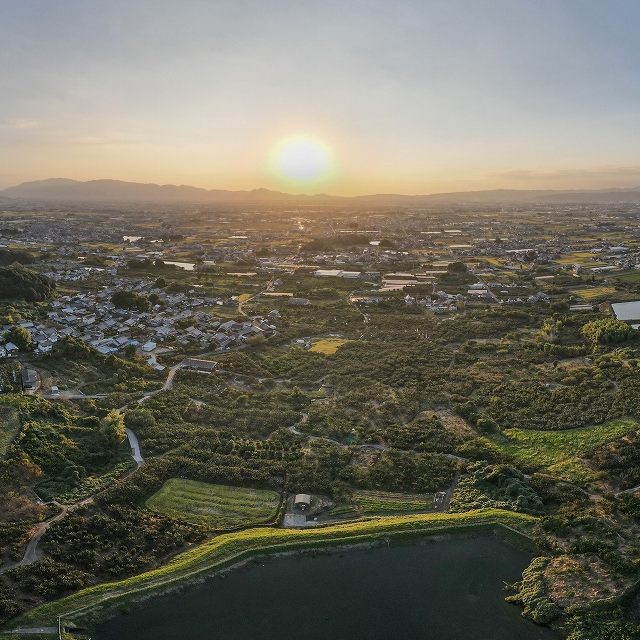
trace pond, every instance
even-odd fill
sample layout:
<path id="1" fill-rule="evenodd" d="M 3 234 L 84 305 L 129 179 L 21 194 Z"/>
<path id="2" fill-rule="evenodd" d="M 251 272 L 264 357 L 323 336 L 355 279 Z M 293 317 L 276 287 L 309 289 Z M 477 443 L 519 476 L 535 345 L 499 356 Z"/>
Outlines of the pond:
<path id="1" fill-rule="evenodd" d="M 504 601 L 503 583 L 518 581 L 532 556 L 496 538 L 482 536 L 471 538 L 456 538 L 415 545 L 341 551 L 257 559 L 245 566 L 178 593 L 149 600 L 128 614 L 121 614 L 98 627 L 93 637 L 103 640 L 322 640 L 544 640 L 558 640 L 560 635 L 521 617 L 521 609 Z"/>

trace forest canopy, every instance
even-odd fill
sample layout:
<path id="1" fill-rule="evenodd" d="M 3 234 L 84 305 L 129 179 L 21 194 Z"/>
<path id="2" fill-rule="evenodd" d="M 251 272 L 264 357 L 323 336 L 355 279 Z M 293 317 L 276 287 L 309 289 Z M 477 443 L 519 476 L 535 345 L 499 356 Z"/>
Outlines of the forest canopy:
<path id="1" fill-rule="evenodd" d="M 38 302 L 47 300 L 52 297 L 56 290 L 56 286 L 55 282 L 46 276 L 29 269 L 21 267 L 0 267 L 0 298 L 5 299 L 23 299 L 28 302 Z"/>

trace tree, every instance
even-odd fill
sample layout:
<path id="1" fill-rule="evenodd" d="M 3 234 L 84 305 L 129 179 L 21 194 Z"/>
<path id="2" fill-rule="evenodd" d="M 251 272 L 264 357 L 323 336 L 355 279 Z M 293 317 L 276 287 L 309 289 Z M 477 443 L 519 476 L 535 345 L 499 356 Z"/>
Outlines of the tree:
<path id="1" fill-rule="evenodd" d="M 123 290 L 113 293 L 111 300 L 116 307 L 122 309 L 144 311 L 148 311 L 150 307 L 149 299 L 143 295 L 139 295 L 134 292 Z"/>
<path id="2" fill-rule="evenodd" d="M 124 352 L 124 356 L 130 359 L 131 359 L 135 358 L 136 354 L 136 346 L 133 344 L 129 344 L 125 347 Z"/>
<path id="3" fill-rule="evenodd" d="M 593 344 L 605 344 L 623 342 L 635 338 L 639 333 L 628 324 L 622 321 L 612 318 L 605 318 L 607 319 L 596 320 L 589 322 L 582 327 L 582 334 Z"/>
<path id="4" fill-rule="evenodd" d="M 110 446 L 115 448 L 124 441 L 127 436 L 124 421 L 124 417 L 116 409 L 112 409 L 100 423 L 100 432 Z"/>
<path id="5" fill-rule="evenodd" d="M 7 341 L 15 344 L 20 351 L 28 351 L 31 349 L 33 341 L 28 331 L 23 326 L 15 326 L 6 332 L 4 336 Z"/>
<path id="6" fill-rule="evenodd" d="M 56 285 L 54 281 L 44 275 L 22 267 L 0 267 L 0 298 L 7 299 L 23 299 L 28 302 L 34 302 L 47 300 L 55 293 Z"/>
<path id="7" fill-rule="evenodd" d="M 459 261 L 451 263 L 447 266 L 447 272 L 451 274 L 459 274 L 467 272 L 467 267 L 465 263 Z"/>

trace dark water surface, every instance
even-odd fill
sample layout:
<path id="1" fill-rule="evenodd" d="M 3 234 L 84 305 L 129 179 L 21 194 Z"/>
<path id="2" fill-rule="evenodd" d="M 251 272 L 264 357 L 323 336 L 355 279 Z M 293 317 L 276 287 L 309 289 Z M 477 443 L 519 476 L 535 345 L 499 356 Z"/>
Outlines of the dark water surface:
<path id="1" fill-rule="evenodd" d="M 521 617 L 521 608 L 504 602 L 503 583 L 518 581 L 532 556 L 497 539 L 482 537 L 454 539 L 418 545 L 346 551 L 339 553 L 268 558 L 179 593 L 150 600 L 128 614 L 118 616 L 100 626 L 93 637 L 99 640 L 473 640 L 557 640 L 560 636 Z"/>

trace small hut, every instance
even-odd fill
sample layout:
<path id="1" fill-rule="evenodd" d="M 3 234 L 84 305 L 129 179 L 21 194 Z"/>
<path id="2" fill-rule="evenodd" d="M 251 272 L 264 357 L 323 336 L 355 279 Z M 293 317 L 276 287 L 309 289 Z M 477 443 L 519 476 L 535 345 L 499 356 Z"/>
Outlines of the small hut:
<path id="1" fill-rule="evenodd" d="M 311 496 L 308 494 L 296 494 L 294 501 L 294 507 L 296 507 L 303 511 L 310 507 L 311 503 Z"/>

